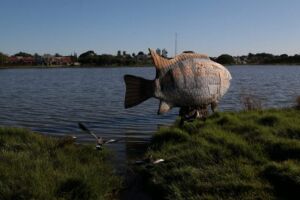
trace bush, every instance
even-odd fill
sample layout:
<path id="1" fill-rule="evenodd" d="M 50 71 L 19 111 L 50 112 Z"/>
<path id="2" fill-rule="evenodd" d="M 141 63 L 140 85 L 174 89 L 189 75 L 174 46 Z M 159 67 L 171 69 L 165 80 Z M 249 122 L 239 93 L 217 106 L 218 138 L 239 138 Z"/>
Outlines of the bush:
<path id="1" fill-rule="evenodd" d="M 219 56 L 216 60 L 218 63 L 223 64 L 235 64 L 235 61 L 233 57 L 227 54 L 223 54 Z"/>

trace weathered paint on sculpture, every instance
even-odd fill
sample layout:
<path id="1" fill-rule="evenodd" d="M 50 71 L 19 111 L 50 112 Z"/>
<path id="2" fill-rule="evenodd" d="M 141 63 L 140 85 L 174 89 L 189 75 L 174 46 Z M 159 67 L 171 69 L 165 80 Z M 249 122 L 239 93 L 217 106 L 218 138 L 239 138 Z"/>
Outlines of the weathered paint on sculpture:
<path id="1" fill-rule="evenodd" d="M 160 100 L 160 104 L 158 114 L 164 113 L 175 107 L 181 107 L 180 115 L 185 115 L 192 111 L 197 111 L 196 115 L 200 115 L 202 110 L 206 110 L 207 106 L 211 105 L 213 111 L 222 96 L 226 93 L 230 85 L 231 76 L 228 70 L 221 65 L 211 60 L 206 55 L 193 53 L 183 53 L 171 59 L 163 58 L 154 51 L 149 49 L 156 68 L 156 78 L 153 80 L 148 80 L 130 75 L 125 75 L 124 77 L 126 85 L 125 108 L 133 107 L 151 97 L 154 97 Z"/>

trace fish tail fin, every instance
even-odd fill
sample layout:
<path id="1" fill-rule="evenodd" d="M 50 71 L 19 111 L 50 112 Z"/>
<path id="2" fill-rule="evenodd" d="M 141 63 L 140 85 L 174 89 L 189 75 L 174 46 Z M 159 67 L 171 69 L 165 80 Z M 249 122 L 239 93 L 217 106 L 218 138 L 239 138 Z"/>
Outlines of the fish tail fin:
<path id="1" fill-rule="evenodd" d="M 154 95 L 154 81 L 150 80 L 147 80 L 143 78 L 130 75 L 125 75 L 124 78 L 126 86 L 125 102 L 124 103 L 125 108 L 129 108 L 137 105 L 141 103 Z"/>

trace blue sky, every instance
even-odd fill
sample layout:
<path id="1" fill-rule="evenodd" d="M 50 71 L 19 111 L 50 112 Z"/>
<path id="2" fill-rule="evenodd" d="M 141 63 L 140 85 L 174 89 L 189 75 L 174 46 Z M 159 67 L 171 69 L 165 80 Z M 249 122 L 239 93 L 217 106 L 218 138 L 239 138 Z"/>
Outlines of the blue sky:
<path id="1" fill-rule="evenodd" d="M 9 54 L 13 54 L 20 51 L 25 51 L 31 53 L 60 53 L 66 55 L 75 51 L 79 54 L 91 49 L 99 54 L 106 53 L 115 54 L 119 50 L 125 50 L 129 53 L 137 52 L 141 50 L 146 52 L 148 47 L 153 48 L 167 48 L 170 56 L 174 56 L 174 45 L 175 31 L 178 35 L 178 52 L 185 50 L 191 50 L 213 56 L 217 56 L 223 53 L 238 55 L 261 52 L 267 52 L 275 54 L 286 53 L 290 55 L 300 54 L 300 1 L 294 0 L 247 0 L 209 0 L 205 1 L 195 0 L 107 0 L 0 0 L 0 51 Z"/>

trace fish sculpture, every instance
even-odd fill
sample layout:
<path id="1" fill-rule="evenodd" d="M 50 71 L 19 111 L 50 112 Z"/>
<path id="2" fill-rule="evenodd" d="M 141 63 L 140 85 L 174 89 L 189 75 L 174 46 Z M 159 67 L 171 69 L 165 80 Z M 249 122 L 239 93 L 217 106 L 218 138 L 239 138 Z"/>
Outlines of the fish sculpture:
<path id="1" fill-rule="evenodd" d="M 160 103 L 158 111 L 158 114 L 162 114 L 167 112 L 174 107 L 180 107 L 179 115 L 187 119 L 192 116 L 195 118 L 200 116 L 200 118 L 206 116 L 208 112 L 207 108 L 210 104 L 213 112 L 222 96 L 226 93 L 230 85 L 230 81 L 232 78 L 230 72 L 222 65 L 211 60 L 207 55 L 194 53 L 195 52 L 185 52 L 171 59 L 161 57 L 156 51 L 149 49 L 152 58 L 156 69 L 156 76 L 154 80 L 147 80 L 143 78 L 131 75 L 125 75 L 124 78 L 126 85 L 125 104 L 125 108 L 129 108 L 135 106 L 152 97 L 159 99 Z"/>

